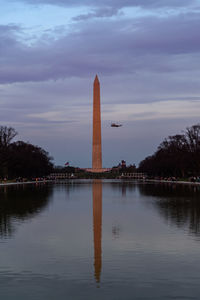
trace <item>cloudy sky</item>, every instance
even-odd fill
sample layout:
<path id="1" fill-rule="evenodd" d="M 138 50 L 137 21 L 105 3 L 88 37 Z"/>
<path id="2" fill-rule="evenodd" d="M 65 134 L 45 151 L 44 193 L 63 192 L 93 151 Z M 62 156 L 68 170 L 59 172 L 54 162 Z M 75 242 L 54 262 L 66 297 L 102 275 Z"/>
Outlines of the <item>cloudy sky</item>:
<path id="1" fill-rule="evenodd" d="M 163 138 L 180 132 L 187 127 L 200 122 L 200 0 L 0 0 L 0 125 L 13 126 L 19 133 L 17 138 L 41 146 L 54 157 L 54 163 L 62 165 L 68 160 L 72 165 L 91 168 L 92 104 L 92 87 L 94 78 L 97 72 L 101 85 L 103 151 L 103 166 L 109 167 L 117 164 L 123 158 L 129 163 L 137 163 L 154 152 Z M 120 122 L 124 126 L 119 128 L 110 128 L 110 122 Z"/>

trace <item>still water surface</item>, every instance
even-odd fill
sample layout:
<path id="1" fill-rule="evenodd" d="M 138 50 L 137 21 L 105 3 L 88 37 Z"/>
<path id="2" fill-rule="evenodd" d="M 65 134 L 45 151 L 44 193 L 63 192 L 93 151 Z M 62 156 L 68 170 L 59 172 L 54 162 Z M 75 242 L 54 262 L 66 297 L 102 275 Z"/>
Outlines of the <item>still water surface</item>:
<path id="1" fill-rule="evenodd" d="M 32 185 L 5 187 L 0 187 L 0 299 L 30 300 L 59 299 L 126 299 L 200 299 L 200 191 L 198 187 L 179 185 L 162 185 L 117 181 L 80 181 L 76 180 L 62 184 Z"/>

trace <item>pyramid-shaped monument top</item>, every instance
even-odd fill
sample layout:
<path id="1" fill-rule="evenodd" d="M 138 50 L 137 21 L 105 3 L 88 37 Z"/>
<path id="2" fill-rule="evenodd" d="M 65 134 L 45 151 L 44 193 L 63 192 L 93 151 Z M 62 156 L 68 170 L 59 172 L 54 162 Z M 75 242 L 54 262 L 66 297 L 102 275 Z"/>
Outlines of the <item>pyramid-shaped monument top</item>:
<path id="1" fill-rule="evenodd" d="M 95 77 L 94 83 L 99 83 L 99 80 L 97 74 Z"/>

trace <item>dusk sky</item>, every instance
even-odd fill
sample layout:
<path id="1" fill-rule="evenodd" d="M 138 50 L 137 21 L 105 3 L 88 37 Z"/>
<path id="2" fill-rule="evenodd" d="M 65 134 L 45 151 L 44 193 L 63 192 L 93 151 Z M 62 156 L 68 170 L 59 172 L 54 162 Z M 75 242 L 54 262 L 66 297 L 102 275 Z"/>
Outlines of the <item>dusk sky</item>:
<path id="1" fill-rule="evenodd" d="M 200 122 L 200 0 L 15 0 L 0 0 L 0 125 L 13 127 L 19 132 L 16 138 L 42 147 L 54 157 L 54 163 L 61 165 L 68 161 L 73 165 L 83 167 L 91 167 L 92 137 L 92 92 L 94 76 L 98 74 L 101 86 L 102 132 L 103 150 L 103 167 L 110 167 L 117 164 L 124 158 L 128 164 L 138 162 L 154 152 L 159 144 L 165 137 L 179 133 L 187 127 Z M 110 127 L 111 121 L 123 124 L 119 129 Z"/>

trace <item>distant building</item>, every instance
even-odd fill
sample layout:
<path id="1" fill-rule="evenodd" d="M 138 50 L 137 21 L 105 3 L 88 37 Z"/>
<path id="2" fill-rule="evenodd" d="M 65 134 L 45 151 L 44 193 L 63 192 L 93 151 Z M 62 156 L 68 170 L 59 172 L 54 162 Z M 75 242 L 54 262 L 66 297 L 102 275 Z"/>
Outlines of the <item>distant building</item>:
<path id="1" fill-rule="evenodd" d="M 121 162 L 121 168 L 126 168 L 126 162 L 127 161 L 123 160 Z"/>

